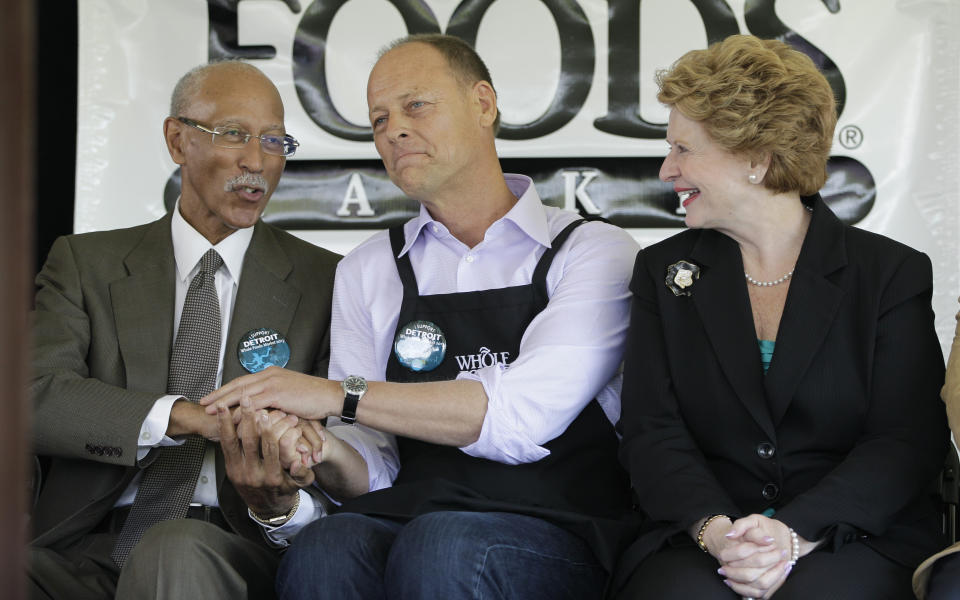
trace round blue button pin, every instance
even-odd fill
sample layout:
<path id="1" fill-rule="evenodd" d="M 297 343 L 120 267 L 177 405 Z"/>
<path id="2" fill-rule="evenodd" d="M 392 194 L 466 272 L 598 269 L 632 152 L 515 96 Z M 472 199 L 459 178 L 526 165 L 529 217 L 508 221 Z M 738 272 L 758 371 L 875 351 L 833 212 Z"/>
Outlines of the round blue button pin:
<path id="1" fill-rule="evenodd" d="M 249 331 L 241 337 L 238 347 L 238 357 L 241 364 L 248 372 L 255 373 L 272 366 L 285 367 L 291 356 L 289 345 L 283 336 L 273 329 L 263 328 Z"/>
<path id="2" fill-rule="evenodd" d="M 415 320 L 400 328 L 394 340 L 394 353 L 401 365 L 417 372 L 433 370 L 443 361 L 447 346 L 444 334 L 438 326 L 432 322 L 421 320 Z"/>

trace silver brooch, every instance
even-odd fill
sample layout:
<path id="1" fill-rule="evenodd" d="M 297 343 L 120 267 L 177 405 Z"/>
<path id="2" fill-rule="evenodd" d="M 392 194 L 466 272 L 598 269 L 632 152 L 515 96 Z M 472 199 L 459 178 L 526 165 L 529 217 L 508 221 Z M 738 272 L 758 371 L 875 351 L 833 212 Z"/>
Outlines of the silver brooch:
<path id="1" fill-rule="evenodd" d="M 667 268 L 665 282 L 666 286 L 672 291 L 675 296 L 691 296 L 691 288 L 700 275 L 700 267 L 692 262 L 682 260 L 672 264 Z"/>

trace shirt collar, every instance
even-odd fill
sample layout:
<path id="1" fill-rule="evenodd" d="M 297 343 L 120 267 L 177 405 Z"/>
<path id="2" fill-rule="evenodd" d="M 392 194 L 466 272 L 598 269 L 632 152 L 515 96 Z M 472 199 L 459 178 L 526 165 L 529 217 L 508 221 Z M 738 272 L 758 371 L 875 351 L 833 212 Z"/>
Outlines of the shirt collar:
<path id="1" fill-rule="evenodd" d="M 530 177 L 524 175 L 505 173 L 504 177 L 508 187 L 518 200 L 510 210 L 499 220 L 509 220 L 530 238 L 542 245 L 549 248 L 551 243 L 546 215 L 543 209 L 542 202 Z M 417 218 L 407 222 L 404 229 L 405 243 L 398 256 L 402 256 L 407 253 L 419 237 L 423 229 L 435 223 L 443 227 L 442 223 L 435 221 L 426 208 L 421 204 L 419 214 Z"/>
<path id="2" fill-rule="evenodd" d="M 253 235 L 254 227 L 239 229 L 229 235 L 217 245 L 211 245 L 209 241 L 186 221 L 179 212 L 179 198 L 173 210 L 171 222 L 171 231 L 178 278 L 184 282 L 188 282 L 190 276 L 205 253 L 211 248 L 215 248 L 223 260 L 228 273 L 235 282 L 239 281 L 244 257 Z"/>
<path id="3" fill-rule="evenodd" d="M 511 221 L 530 238 L 547 248 L 551 247 L 551 239 L 546 214 L 541 200 L 532 179 L 524 175 L 512 174 L 505 174 L 505 180 L 510 190 L 518 197 L 518 201 L 513 207 L 503 218 Z"/>

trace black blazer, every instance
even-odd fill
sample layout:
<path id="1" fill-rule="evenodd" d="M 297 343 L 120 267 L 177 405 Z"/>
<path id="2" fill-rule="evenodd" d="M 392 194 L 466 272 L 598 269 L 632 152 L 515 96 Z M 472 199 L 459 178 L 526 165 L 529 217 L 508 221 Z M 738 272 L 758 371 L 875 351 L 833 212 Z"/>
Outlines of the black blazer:
<path id="1" fill-rule="evenodd" d="M 814 213 L 790 284 L 769 373 L 763 373 L 739 247 L 731 238 L 712 230 L 687 230 L 639 253 L 631 286 L 634 296 L 622 399 L 622 461 L 630 473 L 641 513 L 649 519 L 645 531 L 622 558 L 621 578 L 627 576 L 641 559 L 701 518 L 718 513 L 741 516 L 774 508 L 776 517 L 810 540 L 826 538 L 828 546 L 860 541 L 910 568 L 945 544 L 939 536 L 938 505 L 931 491 L 949 444 L 944 407 L 938 396 L 945 372 L 931 307 L 932 275 L 929 257 L 895 241 L 842 224 L 818 196 L 814 198 Z M 701 266 L 701 276 L 689 289 L 692 296 L 675 296 L 665 285 L 667 266 L 684 259 Z"/>

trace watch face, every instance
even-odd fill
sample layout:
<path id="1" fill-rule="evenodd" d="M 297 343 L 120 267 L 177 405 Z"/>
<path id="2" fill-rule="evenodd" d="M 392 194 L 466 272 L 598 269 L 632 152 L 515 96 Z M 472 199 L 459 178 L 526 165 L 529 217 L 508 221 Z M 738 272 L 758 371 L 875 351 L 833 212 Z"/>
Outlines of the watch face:
<path id="1" fill-rule="evenodd" d="M 361 394 L 365 392 L 367 388 L 366 380 L 361 377 L 357 376 L 348 376 L 343 382 L 343 387 L 346 392 L 352 394 Z"/>

